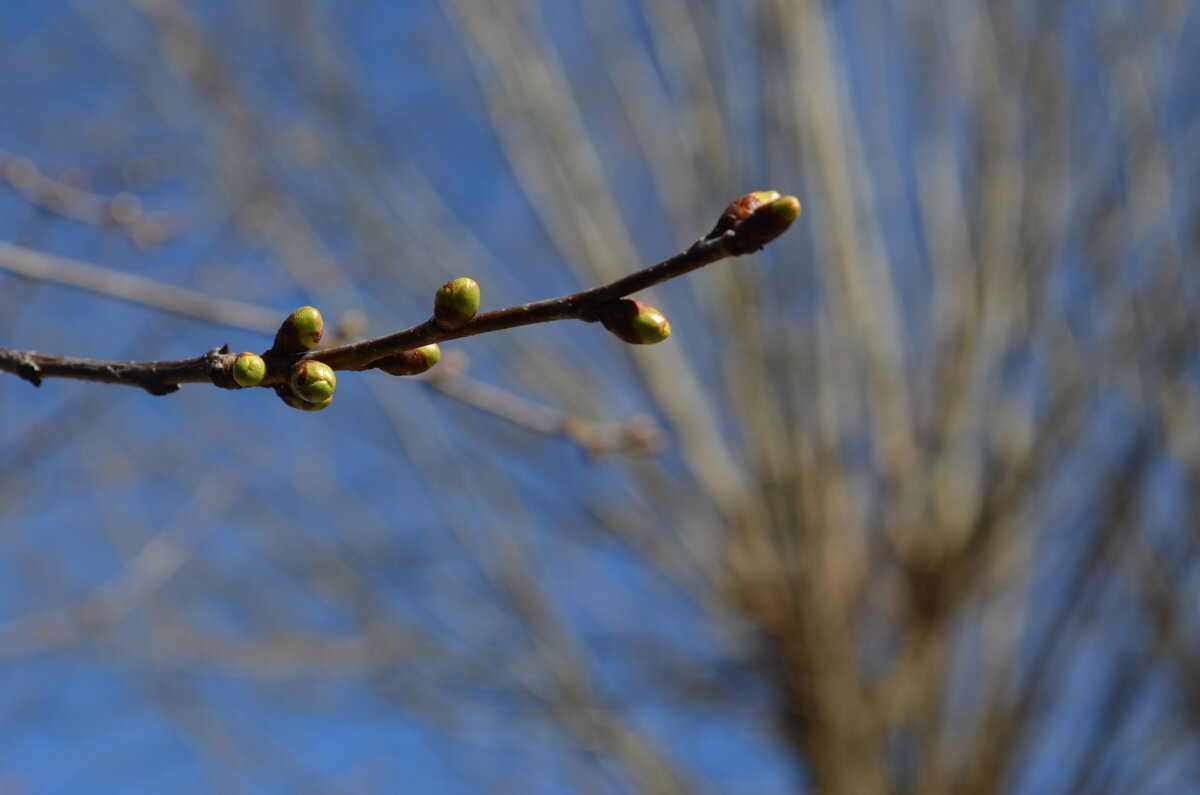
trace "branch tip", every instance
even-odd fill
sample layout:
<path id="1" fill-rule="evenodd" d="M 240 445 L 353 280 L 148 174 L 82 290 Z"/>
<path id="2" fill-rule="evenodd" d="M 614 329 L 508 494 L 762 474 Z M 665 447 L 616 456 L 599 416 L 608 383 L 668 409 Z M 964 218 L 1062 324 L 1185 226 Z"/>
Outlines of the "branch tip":
<path id="1" fill-rule="evenodd" d="M 745 254 L 760 250 L 784 232 L 798 217 L 801 211 L 801 204 L 795 196 L 783 196 L 778 191 L 768 190 L 746 194 L 728 205 L 715 226 L 704 239 L 729 238 L 729 251 L 734 254 Z"/>

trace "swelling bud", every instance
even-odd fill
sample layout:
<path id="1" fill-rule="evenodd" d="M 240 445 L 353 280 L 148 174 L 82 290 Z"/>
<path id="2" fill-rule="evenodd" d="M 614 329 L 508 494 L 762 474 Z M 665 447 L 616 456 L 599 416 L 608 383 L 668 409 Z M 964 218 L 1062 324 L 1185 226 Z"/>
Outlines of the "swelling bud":
<path id="1" fill-rule="evenodd" d="M 258 355 L 248 352 L 243 352 L 236 357 L 232 369 L 233 380 L 241 387 L 255 387 L 264 379 L 266 372 L 266 365 L 264 360 Z"/>
<path id="2" fill-rule="evenodd" d="M 713 229 L 706 237 L 711 238 L 718 237 L 726 231 L 738 229 L 743 221 L 750 217 L 753 212 L 765 204 L 771 203 L 782 196 L 776 191 L 770 190 L 749 193 L 730 203 L 725 209 Z"/>
<path id="3" fill-rule="evenodd" d="M 759 191 L 744 195 L 730 204 L 706 239 L 713 239 L 732 231 L 735 235 L 728 245 L 733 254 L 743 254 L 759 250 L 784 232 L 798 217 L 801 211 L 800 201 L 795 196 L 783 196 L 776 191 Z"/>
<path id="4" fill-rule="evenodd" d="M 426 372 L 440 361 L 440 348 L 436 342 L 423 347 L 386 357 L 375 362 L 374 367 L 394 376 L 409 376 L 416 375 Z"/>
<path id="5" fill-rule="evenodd" d="M 480 289 L 476 281 L 466 277 L 461 277 L 448 282 L 440 287 L 435 295 L 434 310 L 434 318 L 437 325 L 444 329 L 450 330 L 460 328 L 474 317 L 480 307 Z"/>
<path id="6" fill-rule="evenodd" d="M 280 327 L 275 338 L 273 350 L 282 353 L 300 353 L 311 349 L 317 345 L 321 339 L 323 331 L 323 319 L 321 313 L 313 306 L 304 306 L 292 312 Z"/>
<path id="7" fill-rule="evenodd" d="M 623 298 L 603 305 L 596 310 L 596 315 L 605 328 L 623 341 L 632 344 L 655 344 L 668 338 L 670 334 L 670 325 L 661 312 L 649 305 L 635 299 Z"/>
<path id="8" fill-rule="evenodd" d="M 336 387 L 336 376 L 332 368 L 321 362 L 314 360 L 302 360 L 293 367 L 290 382 L 293 395 L 301 400 L 316 404 L 326 403 L 331 399 Z"/>

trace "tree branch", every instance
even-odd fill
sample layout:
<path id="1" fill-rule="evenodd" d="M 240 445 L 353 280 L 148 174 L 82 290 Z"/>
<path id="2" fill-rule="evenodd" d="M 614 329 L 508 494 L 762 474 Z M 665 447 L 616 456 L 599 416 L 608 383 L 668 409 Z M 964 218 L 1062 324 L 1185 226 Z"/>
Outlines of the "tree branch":
<path id="1" fill-rule="evenodd" d="M 317 359 L 335 370 L 367 370 L 382 359 L 430 344 L 534 324 L 570 319 L 594 322 L 600 319 L 596 312 L 609 303 L 730 256 L 757 251 L 788 228 L 800 209 L 794 197 L 781 198 L 776 192 L 751 194 L 732 203 L 711 232 L 674 256 L 608 284 L 567 295 L 478 314 L 457 328 L 447 328 L 435 318 L 392 334 L 340 346 L 289 354 L 278 353 L 273 349 L 265 353 L 266 375 L 258 386 L 268 387 L 288 382 L 293 365 L 305 359 Z M 11 372 L 37 386 L 44 377 L 62 377 L 140 387 L 157 396 L 178 390 L 179 384 L 210 382 L 222 388 L 239 388 L 232 378 L 232 365 L 237 356 L 225 346 L 192 359 L 160 362 L 121 362 L 76 358 L 0 348 L 0 371 Z M 170 291 L 174 303 L 187 297 L 188 290 Z M 0 243 L 0 255 L 13 255 L 13 248 Z M 81 263 L 66 262 L 75 273 L 82 274 Z"/>
<path id="2" fill-rule="evenodd" d="M 735 233 L 727 233 L 718 237 L 701 239 L 685 250 L 668 259 L 611 283 L 568 295 L 481 313 L 457 329 L 444 329 L 431 318 L 423 323 L 393 334 L 325 350 L 315 350 L 287 358 L 288 364 L 303 358 L 316 358 L 337 370 L 354 370 L 369 369 L 373 363 L 384 357 L 433 343 L 552 321 L 572 319 L 595 322 L 594 312 L 599 306 L 679 276 L 732 255 L 731 244 Z M 265 382 L 286 380 L 287 367 L 277 375 L 272 367 Z"/>
<path id="3" fill-rule="evenodd" d="M 464 376 L 466 357 L 460 353 L 444 356 L 439 366 L 419 378 L 421 382 L 444 395 L 531 431 L 547 435 L 567 437 L 594 458 L 618 451 L 651 454 L 661 453 L 665 446 L 664 432 L 652 417 L 641 413 L 621 422 L 595 423 L 580 415 L 538 404 L 493 386 Z"/>
<path id="4" fill-rule="evenodd" d="M 144 211 L 139 200 L 134 194 L 123 191 L 110 195 L 98 194 L 72 184 L 45 176 L 33 161 L 0 150 L 0 179 L 7 183 L 29 203 L 44 210 L 90 225 L 114 227 L 127 236 L 141 249 L 148 249 L 163 243 L 172 233 L 175 225 L 169 215 L 162 213 L 151 214 Z"/>
<path id="5" fill-rule="evenodd" d="M 132 274 L 115 271 L 86 262 L 48 254 L 0 241 L 0 268 L 27 278 L 50 281 L 226 326 L 256 330 L 271 334 L 279 325 L 278 314 L 257 306 L 230 299 L 214 297 L 196 291 L 164 284 Z"/>

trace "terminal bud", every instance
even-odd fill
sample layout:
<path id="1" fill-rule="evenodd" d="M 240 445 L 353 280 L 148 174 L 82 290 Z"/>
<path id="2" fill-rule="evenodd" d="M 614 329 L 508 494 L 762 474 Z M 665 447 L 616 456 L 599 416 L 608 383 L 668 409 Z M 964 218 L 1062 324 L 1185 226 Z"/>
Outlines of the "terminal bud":
<path id="1" fill-rule="evenodd" d="M 749 253 L 760 249 L 783 233 L 799 216 L 801 209 L 800 201 L 795 196 L 783 196 L 774 190 L 754 192 L 741 197 L 728 206 L 706 239 L 713 239 L 732 231 L 736 234 L 730 245 L 731 251 L 736 254 Z"/>

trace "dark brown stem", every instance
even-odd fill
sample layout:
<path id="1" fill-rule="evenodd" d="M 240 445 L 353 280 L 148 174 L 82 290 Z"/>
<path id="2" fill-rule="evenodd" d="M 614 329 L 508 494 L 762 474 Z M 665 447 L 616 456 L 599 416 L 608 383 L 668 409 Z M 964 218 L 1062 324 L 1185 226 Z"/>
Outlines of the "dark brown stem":
<path id="1" fill-rule="evenodd" d="M 232 357 L 227 346 L 196 358 L 161 362 L 121 362 L 42 354 L 30 351 L 19 351 L 0 348 L 0 371 L 11 372 L 38 387 L 44 377 L 60 377 L 141 387 L 152 394 L 163 395 L 176 391 L 181 383 L 195 383 L 210 382 L 229 387 L 220 373 L 229 369 L 225 360 Z"/>
<path id="2" fill-rule="evenodd" d="M 317 358 L 337 370 L 354 370 L 369 369 L 373 363 L 388 355 L 414 349 L 429 344 L 528 325 L 566 319 L 595 320 L 592 314 L 598 306 L 676 277 L 730 256 L 729 243 L 735 236 L 732 232 L 714 239 L 702 239 L 683 251 L 666 260 L 608 284 L 568 295 L 478 314 L 465 325 L 453 330 L 443 329 L 430 320 L 397 333 L 334 348 L 310 351 L 286 359 L 288 364 L 303 358 Z M 282 379 L 287 370 L 286 366 L 277 372 L 274 361 L 268 361 L 268 380 Z"/>
<path id="3" fill-rule="evenodd" d="M 605 285 L 563 296 L 478 314 L 463 326 L 452 330 L 439 327 L 432 319 L 390 335 L 325 349 L 316 349 L 300 354 L 273 354 L 266 356 L 267 374 L 261 385 L 267 387 L 287 381 L 293 364 L 303 359 L 318 359 L 336 370 L 367 370 L 382 358 L 433 343 L 534 324 L 567 319 L 595 322 L 597 307 L 746 250 L 742 237 L 736 229 L 702 238 L 683 251 L 663 261 Z M 36 385 L 45 377 L 62 377 L 136 386 L 158 395 L 175 391 L 180 383 L 211 383 L 224 388 L 236 388 L 229 373 L 235 356 L 227 346 L 194 359 L 162 362 L 115 362 L 50 355 L 0 348 L 0 371 L 11 372 Z"/>

